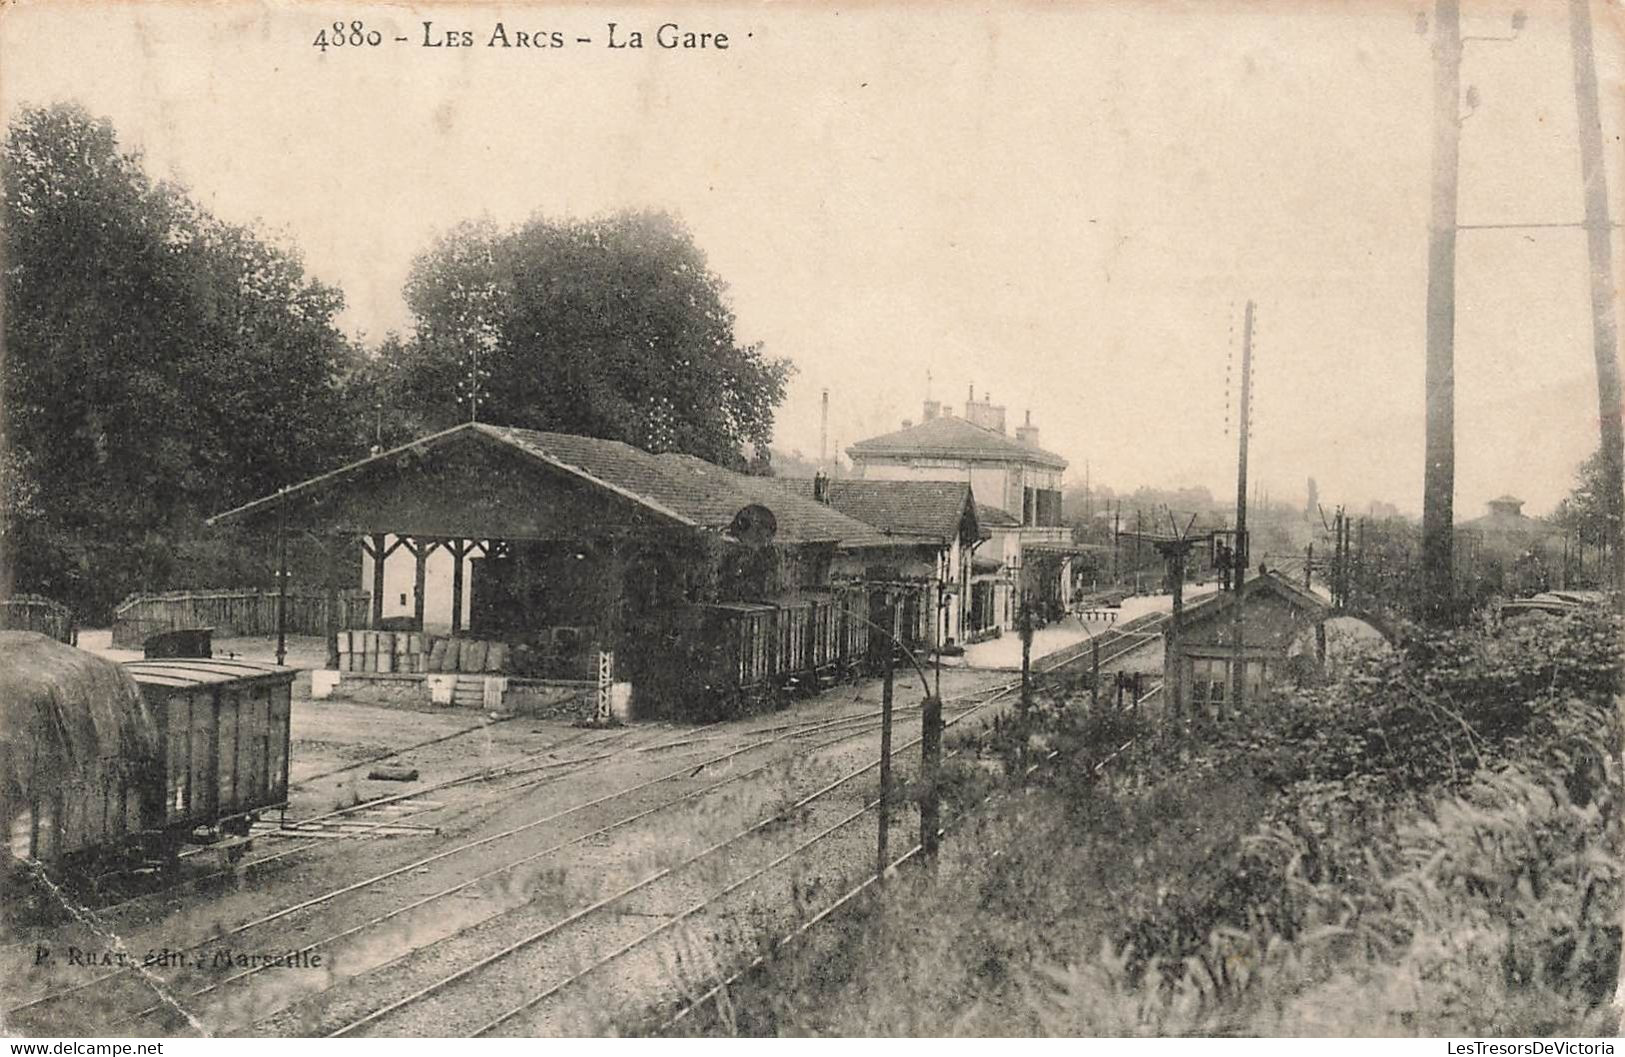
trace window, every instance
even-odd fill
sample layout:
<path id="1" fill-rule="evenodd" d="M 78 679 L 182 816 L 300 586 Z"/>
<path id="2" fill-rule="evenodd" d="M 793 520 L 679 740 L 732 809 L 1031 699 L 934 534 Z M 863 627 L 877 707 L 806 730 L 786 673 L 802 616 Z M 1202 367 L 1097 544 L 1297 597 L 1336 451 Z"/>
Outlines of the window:
<path id="1" fill-rule="evenodd" d="M 1223 660 L 1196 658 L 1191 661 L 1190 699 L 1193 704 L 1206 706 L 1223 704 L 1227 696 L 1229 677 L 1229 663 Z"/>
<path id="2" fill-rule="evenodd" d="M 1189 700 L 1195 705 L 1221 706 L 1230 698 L 1231 684 L 1230 662 L 1223 659 L 1193 658 L 1190 663 Z M 1254 700 L 1263 692 L 1268 672 L 1267 662 L 1261 659 L 1244 661 L 1245 697 Z"/>

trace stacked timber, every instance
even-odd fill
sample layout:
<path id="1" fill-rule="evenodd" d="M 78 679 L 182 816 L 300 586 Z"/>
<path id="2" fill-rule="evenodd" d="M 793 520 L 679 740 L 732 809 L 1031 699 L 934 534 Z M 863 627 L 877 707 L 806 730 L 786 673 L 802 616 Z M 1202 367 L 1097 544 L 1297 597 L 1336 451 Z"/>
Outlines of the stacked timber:
<path id="1" fill-rule="evenodd" d="M 338 632 L 338 671 L 379 673 L 383 674 L 425 672 L 429 639 L 421 633 L 365 630 L 350 630 Z"/>
<path id="2" fill-rule="evenodd" d="M 512 649 L 504 642 L 424 635 L 418 632 L 367 630 L 357 629 L 338 633 L 339 671 L 387 674 L 456 673 L 504 673 L 512 660 Z"/>

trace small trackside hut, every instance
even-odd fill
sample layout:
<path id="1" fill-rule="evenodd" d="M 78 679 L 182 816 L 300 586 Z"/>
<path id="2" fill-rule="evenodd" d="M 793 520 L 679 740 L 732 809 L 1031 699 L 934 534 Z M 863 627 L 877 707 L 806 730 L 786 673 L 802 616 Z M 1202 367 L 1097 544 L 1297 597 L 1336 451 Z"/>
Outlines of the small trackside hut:
<path id="1" fill-rule="evenodd" d="M 833 509 L 691 456 L 650 453 L 617 441 L 469 422 L 335 470 L 211 519 L 251 527 L 268 537 L 300 531 L 325 539 L 341 570 L 334 584 L 358 575 L 372 592 L 370 629 L 332 629 L 328 666 L 342 680 L 357 675 L 357 642 L 372 636 L 370 648 L 396 681 L 480 680 L 486 706 L 504 708 L 539 686 L 630 685 L 633 714 L 695 716 L 731 711 L 841 669 L 843 660 L 822 645 L 856 640 L 838 614 L 868 614 L 849 587 L 832 583 L 831 570 L 841 552 L 892 550 L 898 543 Z M 387 615 L 386 603 L 408 598 L 410 610 Z M 435 583 L 430 558 L 449 554 Z M 395 591 L 403 566 L 411 570 L 410 587 Z M 445 612 L 430 611 L 429 598 L 438 598 Z"/>
<path id="2" fill-rule="evenodd" d="M 1185 607 L 1180 615 L 1177 635 L 1165 636 L 1164 686 L 1176 688 L 1170 704 L 1175 715 L 1216 716 L 1226 713 L 1233 688 L 1232 665 L 1242 663 L 1246 699 L 1255 699 L 1270 686 L 1299 682 L 1317 676 L 1325 660 L 1324 622 L 1337 613 L 1330 604 L 1317 595 L 1275 573 L 1265 572 L 1247 580 L 1240 591 L 1243 607 L 1239 627 L 1233 616 L 1238 591 L 1222 592 Z"/>

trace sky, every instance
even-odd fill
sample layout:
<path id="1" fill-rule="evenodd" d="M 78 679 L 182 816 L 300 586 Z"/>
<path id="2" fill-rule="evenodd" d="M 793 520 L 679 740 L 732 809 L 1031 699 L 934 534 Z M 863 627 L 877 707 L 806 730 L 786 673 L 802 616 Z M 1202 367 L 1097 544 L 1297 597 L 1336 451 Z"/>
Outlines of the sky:
<path id="1" fill-rule="evenodd" d="M 381 34 L 378 46 L 313 47 L 337 7 L 297 3 L 108 3 L 21 2 L 0 11 L 0 110 L 72 99 L 113 122 L 123 143 L 225 220 L 256 223 L 347 296 L 343 327 L 373 338 L 411 324 L 400 292 L 414 256 L 457 221 L 484 216 L 502 224 L 650 206 L 679 214 L 728 286 L 738 335 L 797 368 L 777 421 L 775 447 L 817 455 L 822 390 L 830 390 L 832 448 L 918 421 L 927 394 L 961 405 L 970 386 L 1006 407 L 1012 428 L 1030 410 L 1044 445 L 1070 459 L 1069 479 L 1127 488 L 1205 485 L 1221 496 L 1235 490 L 1235 388 L 1243 304 L 1257 304 L 1251 479 L 1277 500 L 1300 503 L 1313 476 L 1324 503 L 1384 501 L 1420 511 L 1427 225 L 1432 131 L 1430 38 L 1417 20 L 1432 4 L 1383 0 L 1258 3 L 1101 0 L 1066 4 L 480 5 L 345 5 L 341 15 Z M 1457 515 L 1465 519 L 1506 491 L 1549 511 L 1596 443 L 1597 417 L 1584 235 L 1576 228 L 1462 232 L 1457 289 Z M 1582 214 L 1566 4 L 1529 0 L 1528 22 L 1514 40 L 1469 42 L 1462 72 L 1478 99 L 1462 123 L 1461 223 L 1572 223 Z M 1619 8 L 1594 4 L 1613 216 L 1621 216 Z M 1513 3 L 1463 1 L 1467 36 L 1509 36 Z M 728 49 L 660 49 L 652 37 L 662 22 L 730 36 Z M 487 47 L 499 21 L 509 34 L 561 32 L 566 48 Z M 645 34 L 645 48 L 607 48 L 607 23 Z M 469 32 L 473 47 L 424 47 L 448 30 Z"/>

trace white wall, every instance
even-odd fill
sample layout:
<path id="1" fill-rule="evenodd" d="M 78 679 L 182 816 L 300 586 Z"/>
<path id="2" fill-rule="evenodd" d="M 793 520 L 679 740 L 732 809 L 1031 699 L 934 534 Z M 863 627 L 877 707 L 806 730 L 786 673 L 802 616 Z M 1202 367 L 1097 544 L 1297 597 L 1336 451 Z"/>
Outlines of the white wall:
<path id="1" fill-rule="evenodd" d="M 451 553 L 442 547 L 433 552 L 425 562 L 425 588 L 424 631 L 443 633 L 450 631 L 453 561 Z M 385 580 L 383 617 L 413 616 L 415 612 L 415 561 L 410 551 L 403 547 L 390 554 L 384 565 Z M 475 554 L 465 555 L 461 626 L 467 629 L 471 611 L 471 561 Z M 373 588 L 373 560 L 362 554 L 361 589 L 370 593 Z M 395 542 L 396 536 L 387 536 L 386 548 Z"/>

